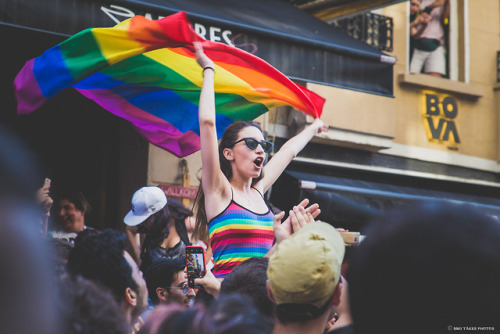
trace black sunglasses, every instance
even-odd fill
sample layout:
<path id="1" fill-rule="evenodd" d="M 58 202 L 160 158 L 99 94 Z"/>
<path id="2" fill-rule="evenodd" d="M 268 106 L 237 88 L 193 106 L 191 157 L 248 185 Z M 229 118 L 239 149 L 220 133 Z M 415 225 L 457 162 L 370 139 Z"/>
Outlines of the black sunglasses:
<path id="1" fill-rule="evenodd" d="M 236 144 L 242 141 L 244 141 L 248 148 L 252 150 L 256 149 L 259 144 L 260 144 L 263 150 L 267 153 L 271 151 L 273 147 L 273 143 L 268 141 L 257 141 L 256 139 L 247 137 L 239 140 L 233 143 L 230 147 L 232 147 Z"/>

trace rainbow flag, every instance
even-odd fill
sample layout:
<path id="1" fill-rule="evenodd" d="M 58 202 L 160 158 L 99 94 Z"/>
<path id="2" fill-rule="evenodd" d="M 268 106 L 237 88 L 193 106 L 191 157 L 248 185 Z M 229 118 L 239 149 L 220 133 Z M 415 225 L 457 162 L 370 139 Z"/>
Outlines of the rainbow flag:
<path id="1" fill-rule="evenodd" d="M 202 83 L 202 70 L 196 62 L 193 41 L 201 42 L 205 52 L 215 63 L 215 94 L 217 130 L 219 138 L 227 126 L 238 120 L 252 120 L 274 107 L 288 105 L 315 117 L 320 117 L 325 99 L 291 81 L 287 77 L 263 60 L 240 49 L 220 43 L 205 40 L 196 34 L 187 19 L 185 12 L 181 12 L 155 21 L 136 16 L 110 28 L 96 28 L 86 29 L 47 51 L 42 55 L 27 62 L 14 80 L 19 114 L 31 113 L 60 91 L 71 86 L 112 113 L 133 123 L 137 130 L 152 143 L 165 149 L 179 157 L 186 156 L 200 149 L 198 114 L 199 95 Z"/>

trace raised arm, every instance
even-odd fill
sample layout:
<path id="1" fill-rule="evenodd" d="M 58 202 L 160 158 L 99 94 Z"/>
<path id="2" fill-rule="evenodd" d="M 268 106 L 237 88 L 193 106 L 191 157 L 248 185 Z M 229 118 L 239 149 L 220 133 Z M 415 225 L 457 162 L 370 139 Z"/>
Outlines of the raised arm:
<path id="1" fill-rule="evenodd" d="M 200 139 L 201 143 L 202 171 L 202 185 L 205 196 L 206 209 L 208 210 L 212 207 L 211 202 L 212 198 L 216 197 L 222 193 L 224 188 L 224 182 L 227 182 L 220 168 L 216 127 L 214 86 L 215 66 L 213 61 L 207 56 L 206 56 L 200 43 L 196 42 L 194 44 L 197 62 L 202 69 L 203 81 L 200 95 L 199 110 Z M 211 215 L 207 210 L 207 216 Z"/>
<path id="2" fill-rule="evenodd" d="M 318 117 L 313 122 L 297 135 L 288 140 L 267 164 L 264 168 L 264 178 L 259 182 L 263 192 L 267 191 L 281 174 L 291 161 L 307 144 L 315 135 L 328 129 L 328 126 L 323 123 Z"/>

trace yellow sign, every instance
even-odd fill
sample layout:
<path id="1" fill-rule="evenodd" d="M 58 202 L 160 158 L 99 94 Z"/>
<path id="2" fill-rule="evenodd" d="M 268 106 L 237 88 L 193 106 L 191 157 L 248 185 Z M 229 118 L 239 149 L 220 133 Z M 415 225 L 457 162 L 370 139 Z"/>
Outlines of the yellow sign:
<path id="1" fill-rule="evenodd" d="M 423 106 L 424 126 L 426 130 L 429 141 L 450 145 L 454 150 L 460 142 L 458 131 L 455 121 L 458 115 L 458 105 L 456 100 L 454 97 L 445 95 L 439 95 L 433 92 L 425 91 L 423 93 Z"/>

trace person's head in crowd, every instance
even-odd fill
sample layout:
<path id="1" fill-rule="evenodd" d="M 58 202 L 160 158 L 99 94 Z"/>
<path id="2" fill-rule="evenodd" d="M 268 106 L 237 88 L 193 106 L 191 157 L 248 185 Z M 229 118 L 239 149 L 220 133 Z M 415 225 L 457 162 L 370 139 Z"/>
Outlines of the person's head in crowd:
<path id="1" fill-rule="evenodd" d="M 52 265 L 52 270 L 56 278 L 61 278 L 66 272 L 66 266 L 69 256 L 70 252 L 75 245 L 66 239 L 48 238 L 47 243 L 50 253 Z"/>
<path id="2" fill-rule="evenodd" d="M 180 334 L 230 334 L 234 333 L 243 334 L 268 334 L 272 333 L 273 323 L 268 317 L 263 317 L 261 313 L 255 308 L 251 299 L 237 294 L 228 295 L 222 296 L 214 302 L 210 308 L 204 307 L 185 309 L 176 304 L 162 305 L 157 306 L 148 317 L 139 334 L 173 333 Z"/>
<path id="3" fill-rule="evenodd" d="M 233 294 L 221 295 L 212 306 L 212 316 L 217 334 L 229 334 L 233 333 L 244 334 L 272 334 L 274 323 L 272 319 L 262 314 L 256 307 L 250 297 L 236 293 Z"/>
<path id="4" fill-rule="evenodd" d="M 124 218 L 124 223 L 129 226 L 136 227 L 138 233 L 145 233 L 151 230 L 155 225 L 159 225 L 161 223 L 162 227 L 166 226 L 169 215 L 167 204 L 167 198 L 163 190 L 155 186 L 149 186 L 147 187 L 142 187 L 134 193 L 131 203 L 132 208 L 131 209 Z"/>
<path id="5" fill-rule="evenodd" d="M 125 217 L 124 221 L 128 228 L 135 233 L 146 233 L 141 252 L 141 257 L 147 249 L 160 246 L 163 241 L 169 236 L 171 227 L 174 227 L 179 236 L 187 235 L 185 220 L 189 216 L 193 215 L 192 211 L 188 209 L 178 201 L 172 199 L 168 199 L 161 188 L 153 186 L 139 188 L 132 197 L 132 208 Z M 189 240 L 184 241 L 189 243 Z"/>
<path id="6" fill-rule="evenodd" d="M 413 15 L 417 14 L 419 12 L 420 6 L 420 0 L 410 0 L 410 14 Z"/>
<path id="7" fill-rule="evenodd" d="M 77 275 L 73 277 L 67 276 L 61 281 L 59 299 L 60 299 L 58 314 L 62 323 L 62 333 L 67 334 L 99 333 L 104 334 L 129 334 L 131 329 L 127 322 L 118 305 L 109 291 L 89 280 Z"/>
<path id="8" fill-rule="evenodd" d="M 85 216 L 90 210 L 90 205 L 82 192 L 75 190 L 63 190 L 57 194 L 55 210 L 57 221 L 61 229 L 65 232 L 72 232 L 79 233 L 85 229 Z"/>
<path id="9" fill-rule="evenodd" d="M 81 275 L 98 283 L 109 289 L 118 303 L 129 322 L 134 322 L 137 318 L 147 307 L 147 301 L 148 297 L 146 284 L 138 267 L 131 257 L 125 250 L 125 234 L 109 229 L 107 229 L 100 234 L 87 238 L 76 244 L 70 254 L 67 266 L 70 274 L 77 275 Z"/>
<path id="10" fill-rule="evenodd" d="M 369 333 L 445 333 L 457 326 L 491 326 L 496 328 L 500 323 L 498 303 L 500 297 L 500 224 L 489 216 L 469 206 L 445 204 L 441 202 L 419 204 L 414 208 L 392 212 L 371 222 L 365 238 L 353 254 L 347 274 L 351 310 L 355 332 L 360 334 Z"/>
<path id="11" fill-rule="evenodd" d="M 78 234 L 75 239 L 74 242 L 75 245 L 90 237 L 92 237 L 101 233 L 102 233 L 102 231 L 95 229 L 91 228 L 83 230 L 79 233 Z"/>
<path id="12" fill-rule="evenodd" d="M 255 257 L 244 261 L 234 268 L 225 278 L 221 284 L 220 294 L 223 295 L 234 293 L 238 293 L 250 297 L 259 311 L 263 314 L 272 318 L 274 317 L 275 311 L 275 304 L 269 299 L 266 288 L 267 274 L 269 259 L 265 257 Z"/>
<path id="13" fill-rule="evenodd" d="M 196 295 L 195 291 L 187 286 L 187 281 L 184 277 L 184 270 L 186 266 L 184 261 L 179 259 L 161 259 L 152 263 L 152 264 L 144 274 L 147 285 L 150 298 L 154 305 L 172 303 L 176 303 L 184 307 L 188 307 L 192 305 L 193 300 Z"/>
<path id="14" fill-rule="evenodd" d="M 341 274 L 341 266 L 345 250 L 344 242 L 340 234 L 329 224 L 322 222 L 312 222 L 303 227 L 289 238 L 279 244 L 276 251 L 270 258 L 267 272 L 268 276 L 268 290 L 270 298 L 276 302 L 276 322 L 275 333 L 301 333 L 307 328 L 310 333 L 323 333 L 329 315 L 333 307 L 339 304 L 342 285 L 340 280 Z"/>
<path id="15" fill-rule="evenodd" d="M 165 333 L 188 334 L 213 334 L 217 333 L 215 329 L 211 315 L 203 309 L 194 308 L 186 309 L 178 304 L 165 304 L 163 305 L 158 305 L 150 314 L 138 334 L 152 334 Z"/>
<path id="16" fill-rule="evenodd" d="M 125 224 L 132 227 L 136 227 L 138 233 L 146 233 L 155 230 L 162 231 L 171 219 L 173 220 L 178 228 L 186 229 L 185 220 L 188 216 L 192 216 L 193 212 L 185 207 L 183 204 L 173 199 L 168 199 L 161 188 L 154 186 L 150 186 L 141 188 L 134 193 L 131 204 L 132 208 L 124 218 Z"/>

